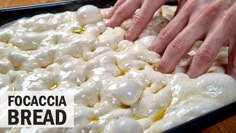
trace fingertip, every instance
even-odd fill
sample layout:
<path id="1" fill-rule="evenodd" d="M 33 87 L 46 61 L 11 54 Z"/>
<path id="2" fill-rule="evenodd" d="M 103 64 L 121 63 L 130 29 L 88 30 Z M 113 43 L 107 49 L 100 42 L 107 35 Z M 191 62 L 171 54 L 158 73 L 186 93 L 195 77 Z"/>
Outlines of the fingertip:
<path id="1" fill-rule="evenodd" d="M 232 74 L 229 75 L 232 76 L 236 81 L 236 73 L 234 73 Z"/>
<path id="2" fill-rule="evenodd" d="M 166 73 L 165 72 L 163 69 L 163 68 L 158 65 L 159 66 L 156 66 L 155 70 L 156 70 L 162 73 Z"/>
<path id="3" fill-rule="evenodd" d="M 104 17 L 107 19 L 111 19 L 113 15 L 118 8 L 118 6 L 114 7 L 109 11 L 106 13 Z"/>
<path id="4" fill-rule="evenodd" d="M 228 74 L 234 78 L 235 80 L 236 78 L 236 68 L 231 68 L 231 69 L 227 71 L 227 75 Z"/>
<path id="5" fill-rule="evenodd" d="M 107 22 L 106 21 L 106 26 L 109 27 L 111 27 L 110 20 Z"/>
<path id="6" fill-rule="evenodd" d="M 125 1 L 126 0 L 118 0 L 115 4 L 110 10 L 111 11 L 108 11 L 107 15 L 106 13 L 104 17 L 107 19 L 111 19 L 114 13 Z"/>
<path id="7" fill-rule="evenodd" d="M 149 47 L 151 51 L 153 51 L 159 54 L 161 54 L 162 51 L 159 49 L 160 44 L 159 46 L 160 42 L 160 39 L 159 41 L 158 36 L 152 43 Z"/>
<path id="8" fill-rule="evenodd" d="M 115 26 L 114 21 L 113 23 L 113 18 L 111 18 L 107 23 L 106 25 L 109 27 L 114 28 Z"/>
<path id="9" fill-rule="evenodd" d="M 112 15 L 111 16 L 108 12 L 108 14 L 105 14 L 104 17 L 106 19 L 110 19 Z"/>
<path id="10" fill-rule="evenodd" d="M 106 26 L 109 27 L 110 27 L 110 23 L 109 25 L 110 21 L 111 20 L 109 20 L 105 22 Z"/>
<path id="11" fill-rule="evenodd" d="M 228 53 L 229 51 L 228 61 L 227 70 L 227 74 L 228 74 L 234 78 L 236 81 L 236 47 L 232 47 L 232 46 L 236 46 L 236 45 L 231 45 L 231 47 L 229 47 Z"/>
<path id="12" fill-rule="evenodd" d="M 109 21 L 105 24 L 107 25 L 105 26 L 110 27 L 112 28 L 112 27 Z"/>
<path id="13" fill-rule="evenodd" d="M 132 33 L 133 32 L 128 30 L 125 35 L 125 39 L 130 41 L 134 41 L 137 37 Z"/>
<path id="14" fill-rule="evenodd" d="M 148 50 L 156 52 L 154 50 L 155 47 L 152 43 L 148 48 Z"/>
<path id="15" fill-rule="evenodd" d="M 192 64 L 191 64 L 187 72 L 187 75 L 191 78 L 193 79 L 198 77 L 207 72 L 203 71 L 201 71 L 203 70 L 199 68 L 201 67 L 195 66 Z"/>
<path id="16" fill-rule="evenodd" d="M 124 38 L 125 38 L 125 39 L 130 41 L 130 38 L 129 40 L 130 36 L 126 31 Z"/>
<path id="17" fill-rule="evenodd" d="M 111 9 L 111 10 L 106 13 L 105 12 L 104 18 L 106 19 L 110 19 L 113 13 L 113 9 Z"/>
<path id="18" fill-rule="evenodd" d="M 201 76 L 195 72 L 189 71 L 188 70 L 187 74 L 191 79 L 198 78 L 196 77 Z"/>
<path id="19" fill-rule="evenodd" d="M 159 65 L 157 65 L 156 70 L 163 73 L 170 73 L 173 71 L 168 67 L 168 65 L 169 67 L 168 62 L 161 60 L 159 63 Z"/>

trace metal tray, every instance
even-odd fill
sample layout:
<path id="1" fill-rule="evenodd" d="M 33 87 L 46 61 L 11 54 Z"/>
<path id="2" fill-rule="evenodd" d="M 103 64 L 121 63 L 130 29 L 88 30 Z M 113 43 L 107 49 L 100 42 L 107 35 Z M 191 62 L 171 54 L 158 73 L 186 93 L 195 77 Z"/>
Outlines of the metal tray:
<path id="1" fill-rule="evenodd" d="M 4 8 L 0 9 L 0 26 L 4 24 L 15 20 L 24 17 L 28 17 L 39 14 L 48 13 L 57 13 L 67 11 L 74 11 L 78 9 L 80 7 L 87 4 L 94 5 L 98 7 L 103 8 L 112 6 L 115 2 L 117 0 L 64 0 L 66 1 L 59 2 L 55 2 L 44 4 L 40 4 L 25 6 L 14 7 L 8 8 Z"/>
<path id="2" fill-rule="evenodd" d="M 14 7 L 10 8 L 4 8 L 0 9 L 0 26 L 7 23 L 23 17 L 29 17 L 37 14 L 48 13 L 57 13 L 67 11 L 74 11 L 78 9 L 80 7 L 84 5 L 89 4 L 97 6 L 101 8 L 109 7 L 113 5 L 116 1 L 117 0 L 68 0 L 66 1 L 60 2 L 56 2 L 44 4 L 40 4 L 27 6 Z M 167 133 L 171 133 L 198 132 L 214 124 L 232 116 L 236 114 L 236 102 L 230 104 L 223 107 L 191 120 L 169 130 L 165 131 Z M 168 5 L 176 5 L 176 3 L 165 3 Z"/>

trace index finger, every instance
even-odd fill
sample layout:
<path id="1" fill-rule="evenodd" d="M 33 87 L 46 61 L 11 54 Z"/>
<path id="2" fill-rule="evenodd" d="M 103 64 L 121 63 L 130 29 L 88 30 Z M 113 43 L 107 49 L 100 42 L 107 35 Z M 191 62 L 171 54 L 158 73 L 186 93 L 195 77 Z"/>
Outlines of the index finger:
<path id="1" fill-rule="evenodd" d="M 110 19 L 114 13 L 126 0 L 118 0 L 115 4 L 113 8 L 112 8 L 110 12 L 109 10 L 109 12 L 105 17 L 108 19 Z"/>
<path id="2" fill-rule="evenodd" d="M 166 0 L 158 0 L 157 2 L 153 2 L 149 0 L 145 0 L 142 6 L 141 7 L 140 11 L 134 16 L 132 23 L 125 36 L 126 39 L 132 41 L 133 41 L 138 38 L 138 37 L 145 28 L 149 22 L 152 18 L 157 9 L 159 9 L 161 5 L 163 5 L 164 4 Z"/>
<path id="3" fill-rule="evenodd" d="M 113 28 L 122 24 L 122 22 L 126 20 L 128 18 L 132 16 L 132 15 L 135 11 L 135 10 L 139 8 L 140 4 L 140 2 L 136 0 L 130 0 L 128 1 L 127 1 L 120 6 L 115 10 L 108 23 L 109 28 L 110 27 L 114 27 Z"/>

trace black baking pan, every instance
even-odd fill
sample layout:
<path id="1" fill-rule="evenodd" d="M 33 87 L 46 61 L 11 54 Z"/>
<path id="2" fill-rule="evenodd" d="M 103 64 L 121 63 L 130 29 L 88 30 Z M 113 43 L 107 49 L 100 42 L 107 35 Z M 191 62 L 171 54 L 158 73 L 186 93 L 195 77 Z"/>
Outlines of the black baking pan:
<path id="1" fill-rule="evenodd" d="M 112 6 L 115 2 L 117 0 L 64 0 L 66 1 L 59 2 L 55 2 L 44 4 L 40 4 L 25 6 L 16 7 L 8 8 L 4 8 L 0 9 L 0 26 L 4 24 L 15 20 L 24 17 L 29 17 L 37 14 L 50 13 L 57 13 L 67 11 L 74 11 L 78 9 L 80 7 L 87 4 L 94 5 L 100 8 L 103 8 Z"/>
<path id="2" fill-rule="evenodd" d="M 0 25 L 10 22 L 23 17 L 29 17 L 37 14 L 48 13 L 57 13 L 67 11 L 74 11 L 78 9 L 80 7 L 87 4 L 98 6 L 98 7 L 103 8 L 109 7 L 113 5 L 116 1 L 117 0 L 68 0 L 66 1 L 60 2 L 56 2 L 44 4 L 40 4 L 27 6 L 14 7 L 10 8 L 4 8 L 0 9 Z M 201 116 L 168 130 L 164 132 L 169 133 L 181 133 L 188 132 L 186 133 L 196 132 L 200 132 L 204 129 L 214 124 L 232 116 L 236 114 L 236 102 L 230 104 Z M 169 5 L 176 5 L 176 3 L 166 3 Z"/>
<path id="3" fill-rule="evenodd" d="M 187 133 L 202 132 L 200 131 L 208 127 L 217 123 L 218 122 L 223 121 L 223 120 L 228 118 L 236 114 L 236 102 L 230 104 L 218 109 L 203 115 L 189 121 L 178 126 L 173 128 L 166 131 L 164 132 L 167 133 Z"/>
<path id="4" fill-rule="evenodd" d="M 117 1 L 115 0 L 64 0 L 66 1 L 59 2 L 55 2 L 44 4 L 40 4 L 25 6 L 16 7 L 8 8 L 4 8 L 0 9 L 0 26 L 4 24 L 23 17 L 29 17 L 37 14 L 48 13 L 57 13 L 67 11 L 74 11 L 78 9 L 78 7 L 80 7 L 87 4 L 94 5 L 100 8 L 104 8 L 112 6 Z M 171 3 L 166 3 L 169 5 L 176 5 L 175 1 Z"/>

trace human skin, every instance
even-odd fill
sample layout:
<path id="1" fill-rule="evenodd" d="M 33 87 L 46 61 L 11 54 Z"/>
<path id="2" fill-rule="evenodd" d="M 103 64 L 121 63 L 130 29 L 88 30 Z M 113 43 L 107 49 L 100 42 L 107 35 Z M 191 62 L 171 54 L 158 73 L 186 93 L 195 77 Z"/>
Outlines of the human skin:
<path id="1" fill-rule="evenodd" d="M 228 60 L 227 73 L 236 79 L 236 31 L 234 27 L 236 24 L 236 0 L 178 0 L 178 6 L 175 17 L 170 22 L 159 34 L 152 44 L 149 49 L 163 55 L 157 67 L 157 70 L 164 73 L 171 73 L 181 59 L 193 46 L 198 40 L 202 40 L 203 42 L 193 58 L 193 59 L 187 73 L 191 78 L 195 78 L 207 72 L 216 57 L 222 46 L 229 46 L 229 56 Z M 108 26 L 113 27 L 119 26 L 122 22 L 133 15 L 136 10 L 140 8 L 140 11 L 134 15 L 132 23 L 125 36 L 126 39 L 132 41 L 136 40 L 151 19 L 156 10 L 160 8 L 160 6 L 166 2 L 165 0 L 118 0 L 118 1 L 106 18 L 109 18 Z"/>

